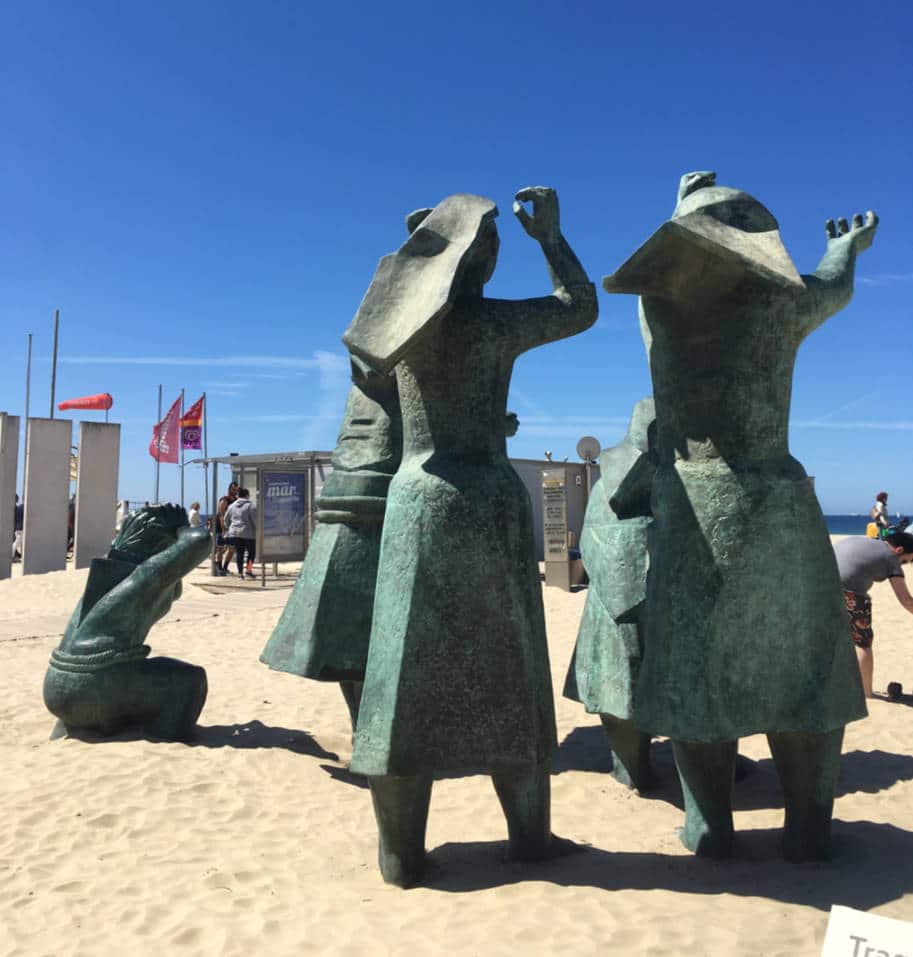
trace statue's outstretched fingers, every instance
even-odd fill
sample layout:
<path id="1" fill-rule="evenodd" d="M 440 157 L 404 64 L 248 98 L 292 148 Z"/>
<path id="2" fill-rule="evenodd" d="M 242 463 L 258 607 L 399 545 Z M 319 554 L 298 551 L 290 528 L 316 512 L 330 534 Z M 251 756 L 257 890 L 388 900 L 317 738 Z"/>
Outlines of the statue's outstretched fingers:
<path id="1" fill-rule="evenodd" d="M 826 235 L 828 239 L 835 239 L 837 235 L 835 223 L 833 219 L 827 219 L 825 225 Z"/>
<path id="2" fill-rule="evenodd" d="M 866 226 L 871 226 L 873 227 L 878 225 L 879 221 L 877 214 L 874 211 L 870 210 L 866 212 L 865 221 Z"/>
<path id="3" fill-rule="evenodd" d="M 859 213 L 855 213 L 852 219 L 852 226 L 853 230 L 857 229 L 862 228 L 863 224 L 863 216 Z"/>
<path id="4" fill-rule="evenodd" d="M 515 199 L 521 202 L 533 201 L 549 194 L 554 194 L 554 189 L 550 187 L 540 186 L 532 186 L 518 190 L 515 195 Z"/>
<path id="5" fill-rule="evenodd" d="M 519 198 L 519 193 L 518 198 L 513 204 L 513 211 L 525 229 L 528 229 L 531 224 L 531 218 Z"/>
<path id="6" fill-rule="evenodd" d="M 843 236 L 849 232 L 849 226 L 847 221 L 845 217 L 840 217 L 837 223 L 839 235 Z"/>

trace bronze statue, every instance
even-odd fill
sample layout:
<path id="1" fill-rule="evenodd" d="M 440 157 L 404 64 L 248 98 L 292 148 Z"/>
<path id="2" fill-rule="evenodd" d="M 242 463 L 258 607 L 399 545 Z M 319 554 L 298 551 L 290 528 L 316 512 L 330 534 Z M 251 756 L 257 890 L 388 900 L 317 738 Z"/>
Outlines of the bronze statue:
<path id="1" fill-rule="evenodd" d="M 596 293 L 560 232 L 557 197 L 552 189 L 536 188 L 519 191 L 514 209 L 526 231 L 540 242 L 554 280 L 554 294 L 536 300 L 510 301 L 483 298 L 483 288 L 494 270 L 499 245 L 494 202 L 462 193 L 414 215 L 415 230 L 399 251 L 383 259 L 343 342 L 379 372 L 396 370 L 403 420 L 403 457 L 390 486 L 380 554 L 370 646 L 351 767 L 369 778 L 379 832 L 379 862 L 385 881 L 406 886 L 421 878 L 425 828 L 434 773 L 446 770 L 480 768 L 490 772 L 508 824 L 510 856 L 523 859 L 541 858 L 550 848 L 549 766 L 556 735 L 539 575 L 534 556 L 531 511 L 527 492 L 506 457 L 505 412 L 513 360 L 527 349 L 586 329 L 597 317 Z"/>
<path id="2" fill-rule="evenodd" d="M 43 687 L 46 707 L 60 719 L 53 737 L 78 729 L 111 735 L 130 725 L 140 725 L 149 736 L 171 740 L 189 739 L 206 700 L 207 684 L 205 669 L 166 657 L 147 658 L 151 650 L 144 642 L 153 624 L 165 616 L 181 594 L 183 577 L 208 556 L 211 538 L 205 528 L 190 528 L 184 509 L 170 504 L 143 508 L 127 516 L 106 558 L 92 560 L 85 591 L 72 616 L 59 647 L 53 651 Z"/>
<path id="3" fill-rule="evenodd" d="M 833 800 L 844 725 L 867 714 L 832 549 L 811 479 L 788 451 L 788 424 L 793 364 L 802 339 L 851 300 L 856 255 L 870 247 L 878 222 L 873 213 L 826 225 L 827 249 L 815 273 L 800 277 L 783 246 L 773 214 L 747 193 L 715 185 L 715 173 L 697 172 L 683 176 L 674 215 L 603 284 L 608 292 L 639 294 L 642 330 L 648 347 L 656 411 L 658 469 L 654 480 L 644 652 L 634 707 L 635 724 L 644 731 L 671 737 L 687 808 L 682 842 L 697 853 L 721 857 L 731 852 L 732 834 L 731 792 L 738 737 L 766 732 L 785 793 L 784 854 L 792 859 L 821 858 L 828 851 Z"/>

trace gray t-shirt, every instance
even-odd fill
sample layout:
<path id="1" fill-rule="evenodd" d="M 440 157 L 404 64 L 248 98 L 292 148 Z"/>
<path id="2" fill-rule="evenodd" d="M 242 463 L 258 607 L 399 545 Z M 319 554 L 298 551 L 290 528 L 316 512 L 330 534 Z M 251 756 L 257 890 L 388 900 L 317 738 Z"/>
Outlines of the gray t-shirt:
<path id="1" fill-rule="evenodd" d="M 834 549 L 843 589 L 861 594 L 867 594 L 875 581 L 882 581 L 892 577 L 903 577 L 903 572 L 898 558 L 887 543 L 881 540 L 860 536 L 850 536 L 836 543 Z"/>

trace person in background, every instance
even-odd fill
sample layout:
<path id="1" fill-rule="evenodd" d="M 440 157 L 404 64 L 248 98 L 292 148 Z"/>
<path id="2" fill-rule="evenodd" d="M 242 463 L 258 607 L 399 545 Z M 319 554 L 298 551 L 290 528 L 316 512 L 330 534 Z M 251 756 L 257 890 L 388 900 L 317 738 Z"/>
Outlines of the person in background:
<path id="1" fill-rule="evenodd" d="M 243 578 L 245 574 L 245 558 L 248 564 L 247 578 L 253 579 L 252 564 L 255 558 L 256 520 L 256 511 L 249 498 L 249 489 L 241 488 L 238 492 L 238 497 L 227 509 L 223 520 L 227 531 L 226 542 L 234 547 L 237 561 L 238 575 Z"/>
<path id="2" fill-rule="evenodd" d="M 21 561 L 22 549 L 22 541 L 24 518 L 24 504 L 20 502 L 18 493 L 16 499 L 14 519 L 14 534 L 11 557 L 13 562 Z"/>
<path id="3" fill-rule="evenodd" d="M 913 561 L 913 535 L 898 531 L 880 539 L 849 535 L 835 544 L 834 549 L 848 613 L 864 690 L 867 697 L 873 697 L 873 635 L 869 592 L 874 582 L 889 579 L 895 595 L 902 606 L 913 615 L 913 598 L 906 585 L 902 566 Z"/>
<path id="4" fill-rule="evenodd" d="M 67 553 L 73 552 L 75 539 L 75 510 L 76 506 L 75 499 L 75 495 L 71 495 L 68 506 L 67 545 Z"/>
<path id="5" fill-rule="evenodd" d="M 188 516 L 189 527 L 198 527 L 201 525 L 200 506 L 200 502 L 195 502 L 191 504 Z"/>
<path id="6" fill-rule="evenodd" d="M 237 499 L 239 485 L 235 482 L 230 482 L 226 495 L 219 499 L 215 521 L 216 531 L 216 547 L 215 552 L 216 574 L 224 576 L 230 573 L 228 567 L 235 549 L 227 540 L 225 520 L 225 513 L 232 503 Z"/>
<path id="7" fill-rule="evenodd" d="M 870 517 L 878 527 L 879 533 L 882 534 L 888 527 L 890 523 L 889 521 L 887 504 L 888 500 L 888 492 L 881 491 L 876 496 L 874 504 L 870 512 Z"/>

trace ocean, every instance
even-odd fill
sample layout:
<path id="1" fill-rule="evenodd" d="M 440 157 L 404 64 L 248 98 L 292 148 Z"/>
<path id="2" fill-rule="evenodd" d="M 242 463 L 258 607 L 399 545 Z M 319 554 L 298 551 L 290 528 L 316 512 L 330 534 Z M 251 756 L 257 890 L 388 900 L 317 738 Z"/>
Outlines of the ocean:
<path id="1" fill-rule="evenodd" d="M 824 515 L 829 534 L 854 535 L 864 535 L 866 526 L 870 520 L 868 515 Z M 894 520 L 897 516 L 891 515 L 890 520 Z"/>

